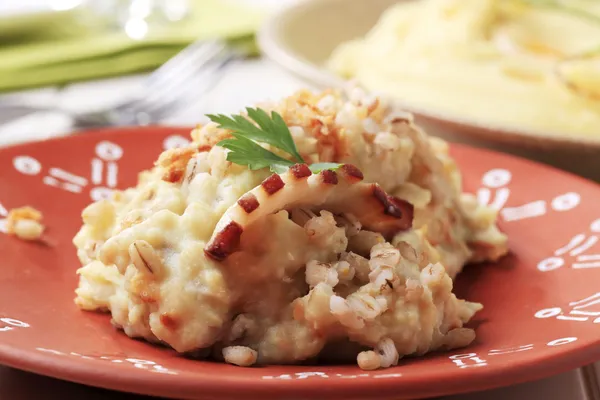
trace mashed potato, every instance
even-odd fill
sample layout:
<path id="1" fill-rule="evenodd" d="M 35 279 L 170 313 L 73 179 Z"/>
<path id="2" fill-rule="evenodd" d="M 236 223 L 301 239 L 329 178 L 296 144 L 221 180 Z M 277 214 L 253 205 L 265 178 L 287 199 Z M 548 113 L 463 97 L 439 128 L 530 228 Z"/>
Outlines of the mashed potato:
<path id="1" fill-rule="evenodd" d="M 571 135 L 600 140 L 600 13 L 600 1 L 572 0 L 561 2 L 570 7 L 580 6 L 586 12 L 596 16 L 596 21 L 578 17 L 557 8 L 539 6 L 526 6 L 518 0 L 419 0 L 400 2 L 386 11 L 377 24 L 364 38 L 342 44 L 333 53 L 328 64 L 332 70 L 346 77 L 353 77 L 370 89 L 388 93 L 416 109 L 486 125 L 511 129 L 526 129 L 546 134 Z M 595 49 L 595 56 L 583 57 L 577 56 Z"/>
<path id="2" fill-rule="evenodd" d="M 346 164 L 338 170 L 312 174 L 305 165 L 297 165 L 281 175 L 271 174 L 266 169 L 254 171 L 226 160 L 227 150 L 215 144 L 231 134 L 212 123 L 194 129 L 190 147 L 163 152 L 152 170 L 141 172 L 137 187 L 118 192 L 113 199 L 90 204 L 83 212 L 83 226 L 74 239 L 82 265 L 76 302 L 83 310 L 110 311 L 113 324 L 130 336 L 167 344 L 179 352 L 220 359 L 239 366 L 274 363 L 293 363 L 326 355 L 334 344 L 337 353 L 355 359 L 364 370 L 395 365 L 400 357 L 469 345 L 476 333 L 464 325 L 482 305 L 455 298 L 452 280 L 467 261 L 495 260 L 506 253 L 506 238 L 495 226 L 495 212 L 478 205 L 473 196 L 461 193 L 460 175 L 443 142 L 429 137 L 412 123 L 411 116 L 387 101 L 355 89 L 347 96 L 337 92 L 313 93 L 302 91 L 278 103 L 259 105 L 266 110 L 274 110 L 283 117 L 303 158 L 309 162 L 336 162 Z"/>

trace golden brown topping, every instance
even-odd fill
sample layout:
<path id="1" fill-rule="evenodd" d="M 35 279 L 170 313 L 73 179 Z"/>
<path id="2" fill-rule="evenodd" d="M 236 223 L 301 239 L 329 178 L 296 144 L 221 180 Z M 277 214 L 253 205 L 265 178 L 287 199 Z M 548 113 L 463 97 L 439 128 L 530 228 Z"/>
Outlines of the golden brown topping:
<path id="1" fill-rule="evenodd" d="M 164 169 L 162 180 L 173 183 L 177 183 L 181 181 L 184 175 L 187 165 L 189 161 L 197 151 L 196 149 L 189 147 L 184 148 L 177 148 L 168 150 L 161 154 L 157 162 L 158 165 Z"/>
<path id="2" fill-rule="evenodd" d="M 196 130 L 192 134 L 194 140 L 198 142 L 198 151 L 201 152 L 208 151 L 218 143 L 221 141 L 232 137 L 231 132 L 227 130 L 217 128 L 215 125 L 208 125 L 204 127 Z"/>
<path id="3" fill-rule="evenodd" d="M 338 162 L 347 155 L 346 141 L 341 138 L 338 129 L 334 123 L 326 124 L 319 119 L 312 119 L 310 126 L 311 136 L 317 139 L 317 149 L 319 156 L 319 160 L 325 162 Z"/>

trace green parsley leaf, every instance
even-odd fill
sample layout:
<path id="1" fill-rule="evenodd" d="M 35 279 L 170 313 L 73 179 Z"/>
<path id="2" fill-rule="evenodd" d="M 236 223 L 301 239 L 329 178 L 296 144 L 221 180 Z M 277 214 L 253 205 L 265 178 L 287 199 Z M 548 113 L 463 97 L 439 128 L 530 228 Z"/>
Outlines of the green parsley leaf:
<path id="1" fill-rule="evenodd" d="M 207 115 L 211 121 L 218 123 L 220 128 L 227 129 L 244 137 L 249 140 L 261 143 L 265 143 L 284 151 L 292 156 L 300 163 L 305 163 L 296 147 L 290 132 L 282 117 L 277 113 L 273 111 L 270 116 L 263 110 L 259 108 L 247 108 L 248 117 L 252 119 L 258 126 L 254 124 L 249 120 L 241 115 L 233 115 L 231 118 L 221 114 L 217 115 Z"/>
<path id="2" fill-rule="evenodd" d="M 309 167 L 312 172 L 316 174 L 324 170 L 337 170 L 343 164 L 325 162 L 323 163 L 319 163 L 311 164 Z"/>
<path id="3" fill-rule="evenodd" d="M 247 166 L 251 171 L 269 167 L 271 171 L 279 174 L 285 172 L 291 166 L 297 163 L 306 164 L 298 151 L 288 128 L 281 115 L 273 111 L 270 115 L 265 111 L 259 108 L 246 108 L 250 120 L 241 115 L 226 116 L 222 114 L 212 115 L 207 115 L 211 121 L 217 123 L 219 128 L 231 130 L 233 138 L 223 140 L 216 144 L 229 150 L 227 154 L 227 160 L 236 164 Z M 335 170 L 342 164 L 332 163 L 318 163 L 310 166 L 312 172 L 317 173 L 327 169 Z M 286 159 L 262 147 L 259 143 L 268 144 L 285 152 L 292 157 L 294 161 Z"/>
<path id="4" fill-rule="evenodd" d="M 227 160 L 238 165 L 244 165 L 252 170 L 256 170 L 269 167 L 271 171 L 279 174 L 285 172 L 290 166 L 294 165 L 294 163 L 275 154 L 269 151 L 252 141 L 238 134 L 233 133 L 234 139 L 226 139 L 216 144 L 230 150 L 227 155 Z"/>
<path id="5" fill-rule="evenodd" d="M 291 155 L 300 163 L 304 163 L 303 157 L 299 154 L 288 127 L 280 114 L 273 111 L 270 116 L 263 110 L 259 108 L 254 109 L 250 108 L 246 108 L 248 115 L 261 127 L 264 132 L 272 132 L 273 136 L 278 139 L 270 144 L 284 151 Z"/>

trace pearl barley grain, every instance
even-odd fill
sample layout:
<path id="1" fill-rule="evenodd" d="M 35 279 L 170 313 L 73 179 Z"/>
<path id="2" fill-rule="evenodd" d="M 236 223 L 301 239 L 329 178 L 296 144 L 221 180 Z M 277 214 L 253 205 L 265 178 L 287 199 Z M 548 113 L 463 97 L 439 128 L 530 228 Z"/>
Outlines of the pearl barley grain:
<path id="1" fill-rule="evenodd" d="M 34 220 L 23 219 L 15 222 L 13 229 L 13 233 L 20 239 L 33 241 L 38 240 L 41 236 L 44 230 L 44 226 L 38 222 Z"/>
<path id="2" fill-rule="evenodd" d="M 244 367 L 250 366 L 256 363 L 257 357 L 257 352 L 249 347 L 241 346 L 230 346 L 224 348 L 222 352 L 224 358 L 226 362 L 232 364 Z"/>
<path id="3" fill-rule="evenodd" d="M 40 238 L 45 228 L 41 222 L 42 218 L 41 212 L 29 206 L 26 206 L 10 210 L 7 217 L 7 232 L 16 236 L 21 239 L 34 241 Z"/>
<path id="4" fill-rule="evenodd" d="M 381 367 L 381 356 L 373 351 L 364 351 L 359 353 L 357 357 L 357 362 L 360 368 L 364 370 L 375 370 Z"/>

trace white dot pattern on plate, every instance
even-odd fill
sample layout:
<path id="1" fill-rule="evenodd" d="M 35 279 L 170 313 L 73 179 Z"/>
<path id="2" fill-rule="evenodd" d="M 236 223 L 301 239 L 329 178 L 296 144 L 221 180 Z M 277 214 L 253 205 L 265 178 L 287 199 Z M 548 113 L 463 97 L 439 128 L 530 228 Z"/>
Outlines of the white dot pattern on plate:
<path id="1" fill-rule="evenodd" d="M 553 256 L 544 259 L 539 262 L 537 267 L 539 271 L 546 272 L 552 271 L 563 267 L 566 263 L 564 256 L 570 258 L 569 264 L 572 269 L 577 269 L 600 268 L 600 250 L 597 245 L 600 239 L 597 234 L 600 233 L 600 218 L 590 223 L 589 233 L 580 233 L 572 237 L 567 244 L 555 251 Z"/>
<path id="2" fill-rule="evenodd" d="M 118 175 L 119 171 L 118 162 L 123 157 L 123 150 L 121 146 L 109 141 L 101 141 L 96 144 L 94 155 L 91 155 L 91 172 L 89 177 L 80 176 L 75 173 L 67 171 L 59 167 L 49 167 L 47 173 L 42 179 L 43 184 L 74 193 L 81 193 L 91 182 L 90 196 L 93 201 L 96 201 L 108 198 L 112 193 L 118 184 Z M 13 158 L 13 167 L 19 172 L 25 175 L 39 175 L 43 172 L 44 168 L 40 161 L 28 155 L 20 155 Z"/>

